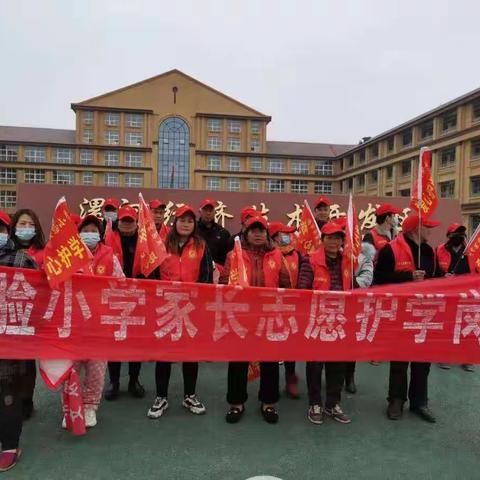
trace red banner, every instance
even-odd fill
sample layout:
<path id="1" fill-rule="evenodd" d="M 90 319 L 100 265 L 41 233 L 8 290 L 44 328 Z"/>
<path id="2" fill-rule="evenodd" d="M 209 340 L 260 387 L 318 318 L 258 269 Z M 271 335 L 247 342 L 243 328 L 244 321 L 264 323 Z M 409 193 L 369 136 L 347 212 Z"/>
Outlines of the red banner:
<path id="1" fill-rule="evenodd" d="M 387 360 L 442 361 L 453 363 L 480 363 L 480 307 L 479 276 L 474 274 L 346 292 L 328 292 L 213 285 L 95 277 L 77 274 L 63 284 L 61 290 L 51 290 L 42 272 L 2 267 L 0 271 L 0 358 L 85 359 L 118 360 L 220 361 L 293 360 Z"/>

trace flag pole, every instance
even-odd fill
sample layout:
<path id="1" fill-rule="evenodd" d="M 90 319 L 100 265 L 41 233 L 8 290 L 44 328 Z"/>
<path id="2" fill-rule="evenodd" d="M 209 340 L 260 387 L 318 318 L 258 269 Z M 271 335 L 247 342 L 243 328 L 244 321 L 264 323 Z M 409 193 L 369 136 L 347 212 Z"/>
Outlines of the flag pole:
<path id="1" fill-rule="evenodd" d="M 354 266 L 353 243 L 353 202 L 352 193 L 350 190 L 349 197 L 349 204 L 347 216 L 348 216 L 347 221 L 350 239 L 350 243 L 351 247 L 350 246 L 351 268 L 351 285 L 352 291 L 354 288 Z"/>

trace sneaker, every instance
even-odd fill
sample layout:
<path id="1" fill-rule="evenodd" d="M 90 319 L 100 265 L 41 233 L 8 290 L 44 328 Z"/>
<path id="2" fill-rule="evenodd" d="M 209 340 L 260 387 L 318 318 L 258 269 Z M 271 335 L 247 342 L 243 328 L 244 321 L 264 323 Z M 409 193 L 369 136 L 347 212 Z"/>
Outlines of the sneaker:
<path id="1" fill-rule="evenodd" d="M 138 379 L 130 379 L 128 387 L 128 391 L 131 395 L 132 397 L 137 398 L 144 398 L 145 394 L 145 390 L 143 386 L 140 384 Z"/>
<path id="2" fill-rule="evenodd" d="M 277 410 L 272 406 L 265 407 L 262 403 L 260 408 L 262 415 L 264 419 L 267 423 L 274 424 L 278 423 L 279 419 L 279 416 Z"/>
<path id="3" fill-rule="evenodd" d="M 165 412 L 168 408 L 168 401 L 166 397 L 156 397 L 154 403 L 147 413 L 147 417 L 153 419 L 157 419 L 161 417 Z"/>
<path id="4" fill-rule="evenodd" d="M 436 423 L 436 419 L 434 415 L 430 409 L 428 407 L 424 406 L 425 407 L 410 407 L 410 411 L 418 416 L 425 421 L 431 423 Z"/>
<path id="5" fill-rule="evenodd" d="M 316 404 L 309 407 L 307 417 L 309 421 L 315 424 L 319 425 L 323 423 L 324 419 L 324 412 L 320 404 Z"/>
<path id="6" fill-rule="evenodd" d="M 198 415 L 205 414 L 206 410 L 205 406 L 201 403 L 195 394 L 191 395 L 186 395 L 182 403 L 183 406 L 192 413 Z"/>
<path id="7" fill-rule="evenodd" d="M 245 411 L 245 406 L 241 406 L 243 407 L 241 409 L 237 407 L 231 406 L 228 411 L 225 418 L 227 423 L 233 424 L 239 422 L 243 416 Z"/>
<path id="8" fill-rule="evenodd" d="M 474 365 L 472 364 L 462 364 L 462 369 L 467 372 L 474 372 Z"/>
<path id="9" fill-rule="evenodd" d="M 114 383 L 110 383 L 110 387 L 109 388 L 105 393 L 105 399 L 108 401 L 112 401 L 117 399 L 119 395 L 119 384 L 120 383 L 116 382 Z"/>
<path id="10" fill-rule="evenodd" d="M 340 406 L 341 405 L 336 404 L 333 408 L 325 408 L 325 414 L 331 417 L 336 421 L 343 424 L 347 424 L 351 423 L 351 419 L 344 413 Z"/>
<path id="11" fill-rule="evenodd" d="M 94 409 L 90 408 L 86 408 L 84 413 L 85 417 L 85 425 L 87 428 L 91 428 L 96 426 L 97 424 L 96 412 Z"/>
<path id="12" fill-rule="evenodd" d="M 440 363 L 438 364 L 439 368 L 446 370 L 448 370 L 452 367 L 447 363 Z"/>
<path id="13" fill-rule="evenodd" d="M 4 472 L 9 470 L 13 468 L 16 464 L 21 455 L 21 448 L 16 449 L 3 451 L 0 454 L 0 472 Z"/>

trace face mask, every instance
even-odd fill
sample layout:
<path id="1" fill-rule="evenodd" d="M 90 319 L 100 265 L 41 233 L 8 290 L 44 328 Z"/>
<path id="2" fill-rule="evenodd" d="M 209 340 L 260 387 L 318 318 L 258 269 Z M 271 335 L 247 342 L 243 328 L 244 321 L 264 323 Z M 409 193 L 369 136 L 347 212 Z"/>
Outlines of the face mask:
<path id="1" fill-rule="evenodd" d="M 81 232 L 80 235 L 81 238 L 87 247 L 92 248 L 94 248 L 100 241 L 100 234 L 97 232 Z"/>
<path id="2" fill-rule="evenodd" d="M 392 228 L 397 228 L 399 224 L 398 220 L 398 216 L 394 215 L 392 217 Z"/>
<path id="3" fill-rule="evenodd" d="M 22 241 L 30 241 L 35 235 L 35 229 L 32 227 L 22 227 L 18 228 L 17 226 L 15 233 L 18 239 Z"/>
<path id="4" fill-rule="evenodd" d="M 291 241 L 290 236 L 286 235 L 281 235 L 280 238 L 280 243 L 283 247 L 284 246 L 290 245 Z"/>
<path id="5" fill-rule="evenodd" d="M 4 233 L 0 233 L 0 248 L 4 248 L 7 243 L 8 239 L 8 234 Z"/>
<path id="6" fill-rule="evenodd" d="M 117 212 L 115 211 L 111 211 L 107 212 L 104 212 L 104 216 L 106 220 L 110 220 L 113 222 L 115 222 L 117 219 Z"/>

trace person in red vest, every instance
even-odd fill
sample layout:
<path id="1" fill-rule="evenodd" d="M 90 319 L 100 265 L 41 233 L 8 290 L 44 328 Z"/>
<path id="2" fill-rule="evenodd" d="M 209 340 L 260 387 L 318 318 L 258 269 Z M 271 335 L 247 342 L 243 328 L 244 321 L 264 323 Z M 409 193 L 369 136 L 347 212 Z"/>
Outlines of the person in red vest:
<path id="1" fill-rule="evenodd" d="M 45 239 L 44 234 L 37 214 L 32 209 L 20 209 L 13 215 L 11 223 L 10 237 L 14 243 L 16 248 L 23 250 L 34 260 L 39 269 L 43 270 Z M 36 364 L 35 360 L 27 360 L 27 372 L 24 378 L 23 407 L 23 414 L 25 419 L 29 419 L 33 413 L 34 407 L 33 401 L 36 379 Z"/>
<path id="2" fill-rule="evenodd" d="M 103 224 L 101 220 L 95 215 L 87 215 L 78 225 L 79 234 L 84 243 L 89 249 L 93 256 L 90 262 L 91 271 L 97 276 L 104 276 L 125 277 L 121 266 L 111 247 L 104 245 L 101 241 Z M 84 406 L 84 411 L 85 427 L 90 428 L 96 426 L 97 422 L 96 413 L 100 403 L 103 389 L 107 362 L 96 360 L 75 361 L 73 366 L 79 374 L 82 368 L 85 370 L 82 386 L 82 398 Z M 61 427 L 66 428 L 66 420 L 64 416 Z"/>
<path id="3" fill-rule="evenodd" d="M 428 244 L 431 229 L 441 224 L 436 221 L 425 219 L 420 220 L 419 215 L 411 215 L 406 218 L 402 225 L 402 232 L 395 239 L 380 250 L 374 270 L 374 280 L 376 284 L 394 284 L 415 281 L 421 281 L 438 275 L 436 271 L 436 257 L 434 249 Z M 433 424 L 436 420 L 428 405 L 428 377 L 430 370 L 430 363 L 422 362 L 411 362 L 391 361 L 390 366 L 390 372 L 387 417 L 392 420 L 399 420 L 403 414 L 403 406 L 407 399 L 407 389 L 410 406 L 410 410 L 424 420 Z M 411 374 L 409 389 L 407 375 L 409 363 Z"/>
<path id="4" fill-rule="evenodd" d="M 330 209 L 331 203 L 325 196 L 320 196 L 315 200 L 313 214 L 317 223 L 317 224 L 320 229 L 329 221 L 330 215 Z"/>
<path id="5" fill-rule="evenodd" d="M 401 214 L 402 210 L 397 208 L 390 204 L 383 204 L 378 206 L 375 213 L 376 215 L 376 225 L 367 233 L 363 236 L 363 241 L 372 244 L 377 252 L 392 240 L 395 236 L 398 224 L 397 215 Z"/>
<path id="6" fill-rule="evenodd" d="M 258 216 L 262 216 L 262 213 L 251 206 L 246 206 L 241 210 L 240 215 L 241 228 L 239 232 L 231 236 L 228 245 L 228 252 L 234 249 L 234 239 L 238 236 L 241 240 L 245 231 L 245 224 L 251 217 Z"/>
<path id="7" fill-rule="evenodd" d="M 309 269 L 302 268 L 299 275 L 298 288 L 305 289 L 344 291 L 351 289 L 351 278 L 345 273 L 351 271 L 351 265 L 349 259 L 341 251 L 345 237 L 345 233 L 341 225 L 331 220 L 323 226 L 321 230 L 322 245 L 319 249 L 309 256 Z M 311 361 L 306 363 L 306 373 L 309 402 L 307 417 L 313 424 L 322 424 L 326 415 L 340 423 L 347 424 L 352 421 L 343 411 L 340 405 L 342 388 L 345 380 L 346 362 L 327 362 Z M 326 394 L 325 409 L 322 405 L 321 384 L 322 372 L 325 365 L 326 379 Z"/>
<path id="8" fill-rule="evenodd" d="M 259 215 L 248 218 L 244 224 L 244 233 L 241 239 L 243 256 L 249 285 L 253 287 L 274 287 L 291 288 L 289 274 L 283 260 L 281 251 L 274 247 L 268 233 L 268 225 L 265 218 Z M 245 403 L 248 397 L 247 392 L 249 362 L 229 362 L 228 371 L 228 384 L 227 401 L 230 405 L 226 418 L 227 423 L 236 423 L 240 421 L 245 411 Z M 261 403 L 261 412 L 265 421 L 269 423 L 277 423 L 279 419 L 278 413 L 275 406 L 279 399 L 279 362 L 260 362 L 260 389 L 258 397 Z M 224 270 L 220 276 L 219 283 L 228 284 L 230 273 L 232 253 L 228 253 Z"/>
<path id="9" fill-rule="evenodd" d="M 115 226 L 118 219 L 118 211 L 120 207 L 120 201 L 115 198 L 106 198 L 102 206 L 102 212 L 104 220 L 110 220 Z"/>
<path id="10" fill-rule="evenodd" d="M 469 256 L 464 255 L 466 244 L 466 227 L 458 223 L 454 223 L 447 229 L 447 242 L 437 247 L 437 265 L 440 271 L 444 275 L 453 275 L 466 274 L 477 271 L 474 263 Z M 462 368 L 468 372 L 473 372 L 475 367 L 471 364 L 462 364 Z M 450 369 L 450 365 L 446 363 L 440 363 L 439 367 L 446 370 Z"/>
<path id="11" fill-rule="evenodd" d="M 120 208 L 118 212 L 118 228 L 105 232 L 105 244 L 112 248 L 122 267 L 123 272 L 127 278 L 133 278 L 133 267 L 138 236 L 137 213 L 135 209 L 129 205 L 125 205 Z M 121 362 L 108 362 L 108 368 L 110 381 L 110 385 L 105 394 L 105 400 L 114 400 L 118 398 L 120 382 Z M 143 398 L 145 395 L 144 387 L 140 384 L 139 378 L 141 367 L 141 362 L 129 362 L 129 379 L 128 390 L 131 395 L 136 398 Z"/>
<path id="12" fill-rule="evenodd" d="M 149 207 L 152 213 L 156 228 L 159 234 L 161 239 L 165 242 L 169 231 L 169 227 L 164 223 L 165 217 L 165 213 L 167 204 L 159 199 L 154 199 L 149 202 Z"/>
<path id="13" fill-rule="evenodd" d="M 185 205 L 176 210 L 174 222 L 166 240 L 166 248 L 170 256 L 166 258 L 160 267 L 160 280 L 183 282 L 213 283 L 213 264 L 211 256 L 204 240 L 196 232 L 197 225 L 195 212 L 192 207 Z M 171 371 L 171 362 L 156 362 L 155 377 L 157 395 L 153 404 L 147 412 L 147 416 L 152 419 L 158 419 L 164 414 L 168 407 L 168 390 Z M 196 386 L 198 374 L 198 362 L 183 362 L 182 366 L 184 387 L 184 396 L 182 405 L 193 414 L 199 415 L 206 413 L 206 408 L 196 395 Z"/>
<path id="14" fill-rule="evenodd" d="M 308 261 L 293 247 L 291 235 L 295 232 L 296 228 L 287 226 L 280 222 L 270 222 L 268 228 L 268 232 L 272 240 L 274 246 L 278 248 L 282 253 L 284 263 L 289 273 L 291 288 L 297 288 L 298 278 L 301 263 Z M 298 377 L 296 374 L 296 366 L 294 361 L 288 361 L 284 362 L 285 368 L 286 390 L 287 395 L 291 398 L 296 399 L 300 397 L 298 389 Z"/>

